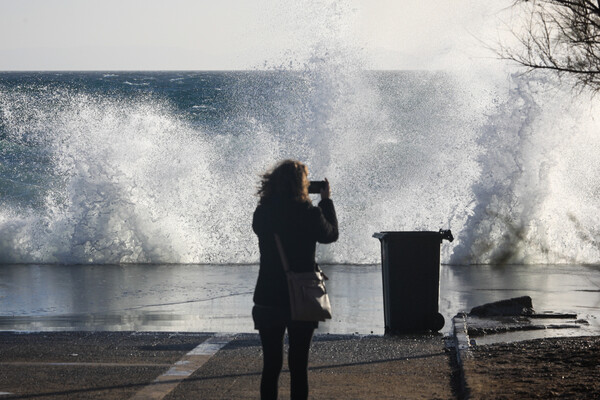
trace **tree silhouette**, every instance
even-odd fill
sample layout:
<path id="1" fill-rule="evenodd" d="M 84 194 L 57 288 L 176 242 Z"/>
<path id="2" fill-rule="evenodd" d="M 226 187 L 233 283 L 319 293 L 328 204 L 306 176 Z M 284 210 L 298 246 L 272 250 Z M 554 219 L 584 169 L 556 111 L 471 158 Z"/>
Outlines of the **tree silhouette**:
<path id="1" fill-rule="evenodd" d="M 515 0 L 514 6 L 523 8 L 525 17 L 522 22 L 524 29 L 514 33 L 522 46 L 501 46 L 500 56 L 514 61 L 532 70 L 544 69 L 554 71 L 560 76 L 568 76 L 574 78 L 575 86 L 582 89 L 587 88 L 597 93 L 600 89 L 600 0 Z"/>

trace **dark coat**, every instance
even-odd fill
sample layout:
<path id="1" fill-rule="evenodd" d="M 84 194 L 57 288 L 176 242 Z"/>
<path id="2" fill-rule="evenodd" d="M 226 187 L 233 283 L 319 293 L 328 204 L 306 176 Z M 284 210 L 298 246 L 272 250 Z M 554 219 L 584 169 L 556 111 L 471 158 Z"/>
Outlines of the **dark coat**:
<path id="1" fill-rule="evenodd" d="M 254 303 L 261 306 L 274 307 L 289 310 L 289 297 L 286 278 L 274 237 L 275 232 L 279 235 L 291 269 L 296 272 L 309 272 L 314 270 L 316 243 L 330 243 L 338 240 L 338 223 L 332 199 L 324 199 L 319 202 L 318 207 L 313 206 L 310 202 L 303 202 L 268 200 L 262 201 L 255 210 L 253 220 L 253 229 L 259 238 L 260 260 L 259 274 L 254 295 Z"/>

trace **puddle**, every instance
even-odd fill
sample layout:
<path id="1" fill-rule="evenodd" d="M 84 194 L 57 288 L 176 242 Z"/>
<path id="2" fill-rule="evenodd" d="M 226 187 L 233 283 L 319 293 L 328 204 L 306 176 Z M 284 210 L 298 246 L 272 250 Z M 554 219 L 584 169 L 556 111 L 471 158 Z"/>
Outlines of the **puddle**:
<path id="1" fill-rule="evenodd" d="M 255 265 L 31 265 L 0 265 L 0 330 L 34 331 L 75 330 L 213 332 L 253 332 L 251 317 L 252 295 L 258 270 Z M 441 273 L 439 309 L 447 322 L 441 333 L 450 334 L 452 317 L 477 305 L 519 296 L 531 296 L 536 310 L 578 314 L 578 319 L 586 319 L 590 324 L 576 329 L 548 329 L 543 332 L 504 333 L 476 339 L 479 344 L 486 340 L 503 341 L 515 335 L 581 336 L 600 333 L 600 267 L 575 265 L 520 266 L 442 266 Z M 330 278 L 327 283 L 334 314 L 334 319 L 320 324 L 318 333 L 347 334 L 384 334 L 381 265 L 330 265 L 322 267 Z"/>

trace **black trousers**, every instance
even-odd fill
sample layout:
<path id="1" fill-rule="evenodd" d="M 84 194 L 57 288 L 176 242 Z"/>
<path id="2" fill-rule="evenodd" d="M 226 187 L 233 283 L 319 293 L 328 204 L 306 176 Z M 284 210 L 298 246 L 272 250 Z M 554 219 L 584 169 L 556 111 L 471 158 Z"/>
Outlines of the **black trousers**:
<path id="1" fill-rule="evenodd" d="M 263 350 L 263 367 L 260 390 L 262 400 L 278 399 L 278 382 L 283 363 L 284 336 L 287 328 L 289 341 L 288 364 L 290 372 L 291 400 L 306 400 L 308 396 L 308 361 L 310 347 L 316 323 L 293 321 L 277 317 L 277 313 L 257 312 L 256 307 L 253 313 L 256 326 L 258 328 Z"/>

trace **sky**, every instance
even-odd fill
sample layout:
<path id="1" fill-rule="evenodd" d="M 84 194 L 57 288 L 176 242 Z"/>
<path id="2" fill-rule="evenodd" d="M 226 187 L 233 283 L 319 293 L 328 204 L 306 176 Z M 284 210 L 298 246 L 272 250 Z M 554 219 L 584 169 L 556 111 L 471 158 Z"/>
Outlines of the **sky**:
<path id="1" fill-rule="evenodd" d="M 443 1 L 401 0 L 0 0 L 0 70 L 221 70 L 258 69 L 301 62 L 320 54 L 330 54 L 333 49 L 341 49 L 355 53 L 367 69 L 437 69 L 457 67 L 495 56 L 487 49 L 505 29 L 500 22 L 512 0 L 485 2 L 478 0 L 447 0 Z"/>

